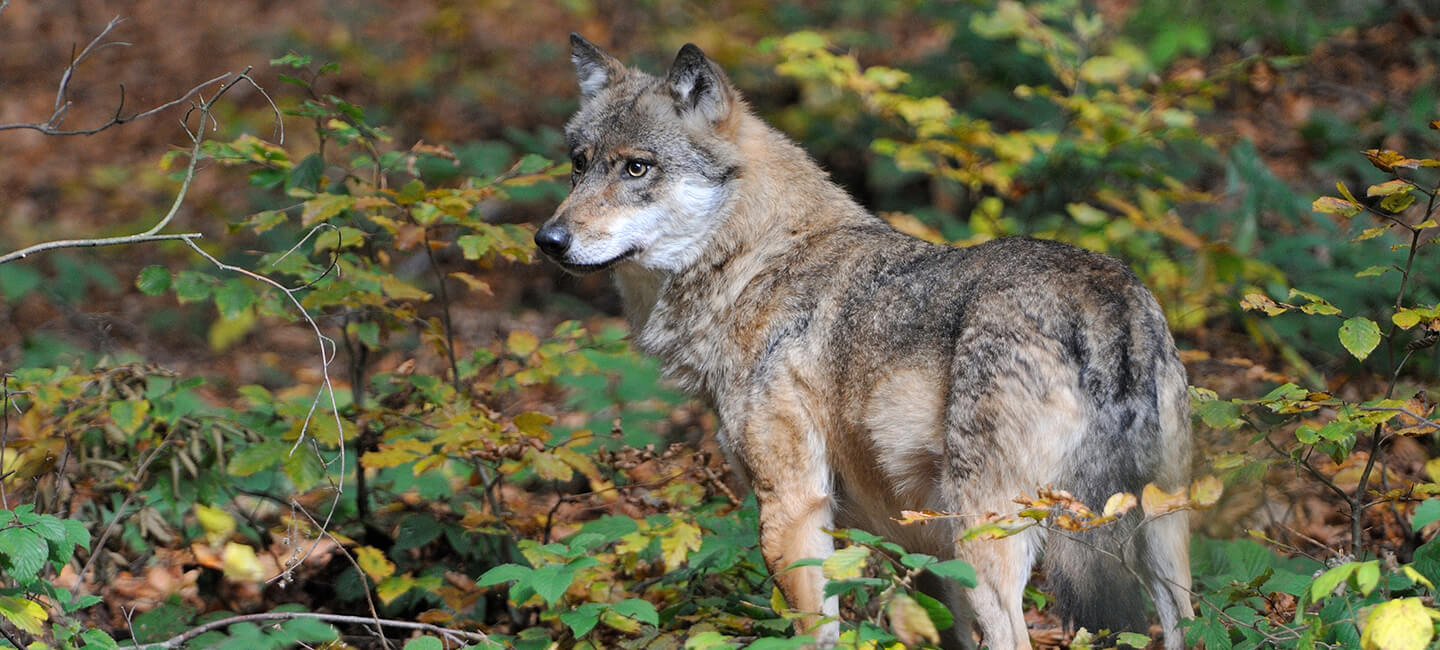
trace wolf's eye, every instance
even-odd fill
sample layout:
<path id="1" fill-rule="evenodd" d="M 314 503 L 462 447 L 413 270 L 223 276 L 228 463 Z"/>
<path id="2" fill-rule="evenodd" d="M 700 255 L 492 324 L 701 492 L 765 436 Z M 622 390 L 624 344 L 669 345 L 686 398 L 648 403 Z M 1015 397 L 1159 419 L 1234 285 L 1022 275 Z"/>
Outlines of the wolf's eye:
<path id="1" fill-rule="evenodd" d="M 625 169 L 627 174 L 633 178 L 643 177 L 651 169 L 652 165 L 638 160 L 630 160 L 627 164 Z"/>
<path id="2" fill-rule="evenodd" d="M 586 159 L 583 153 L 572 157 L 572 173 L 579 174 L 585 172 Z"/>

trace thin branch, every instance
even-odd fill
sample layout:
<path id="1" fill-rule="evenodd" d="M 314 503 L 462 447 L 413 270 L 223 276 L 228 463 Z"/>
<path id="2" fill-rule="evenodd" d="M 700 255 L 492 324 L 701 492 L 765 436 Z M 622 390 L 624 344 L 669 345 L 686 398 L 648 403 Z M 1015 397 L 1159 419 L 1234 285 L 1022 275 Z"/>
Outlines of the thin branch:
<path id="1" fill-rule="evenodd" d="M 101 238 L 59 240 L 37 244 L 0 256 L 0 265 L 21 259 L 35 253 L 64 248 L 94 247 L 171 240 L 180 240 L 189 243 L 203 235 L 199 233 L 159 234 L 177 215 L 187 195 L 199 164 L 204 132 L 204 122 L 216 102 L 243 79 L 256 88 L 260 88 L 249 75 L 249 67 L 237 75 L 230 73 L 216 79 L 234 77 L 218 89 L 216 94 L 196 107 L 202 115 L 200 128 L 191 133 L 192 143 L 189 162 L 186 167 L 182 182 L 168 211 L 151 227 L 145 231 L 131 235 Z"/>
<path id="2" fill-rule="evenodd" d="M 370 588 L 375 584 L 342 542 L 329 531 L 321 527 L 311 514 L 303 508 L 297 507 L 298 511 L 306 517 L 312 525 L 319 529 L 322 535 L 332 540 L 360 576 L 362 583 L 368 583 L 365 589 L 365 594 L 371 618 L 376 626 L 375 631 L 385 649 L 390 650 L 392 646 L 387 637 L 379 629 L 384 626 L 384 621 L 379 617 Z M 291 506 L 296 505 L 292 499 Z"/>
<path id="3" fill-rule="evenodd" d="M 268 277 L 241 267 L 223 263 L 200 247 L 191 239 L 184 242 L 195 251 L 220 269 L 237 273 L 269 285 L 281 291 L 288 298 L 311 328 L 317 338 L 321 354 L 323 386 L 317 393 L 315 401 L 307 415 L 295 444 L 289 453 L 293 454 L 307 437 L 311 416 L 322 397 L 328 397 L 336 430 L 337 444 L 340 448 L 338 476 L 345 477 L 344 430 L 329 370 L 338 350 L 335 341 L 323 333 L 318 324 L 295 295 L 301 288 L 290 288 Z M 320 536 L 298 559 L 288 565 L 278 574 L 267 580 L 267 584 L 288 577 L 292 568 L 304 562 L 324 538 Z M 342 485 L 336 485 L 332 476 L 330 482 L 335 496 L 320 528 L 326 531 L 338 507 L 343 492 Z M 323 465 L 331 464 L 322 460 Z"/>
<path id="4" fill-rule="evenodd" d="M 306 612 L 269 612 L 234 616 L 206 623 L 164 641 L 136 646 L 133 650 L 171 650 L 182 647 L 185 643 L 207 632 L 239 623 L 282 620 L 313 619 L 329 623 L 354 624 L 365 625 L 375 623 L 388 627 L 416 630 L 437 634 L 449 640 L 459 643 L 466 641 L 489 643 L 489 637 L 485 633 L 446 628 L 426 623 L 386 619 L 373 619 L 368 617 Z"/>
<path id="5" fill-rule="evenodd" d="M 72 54 L 71 60 L 63 72 L 57 86 L 53 112 L 45 122 L 0 124 L 0 130 L 31 130 L 55 136 L 93 135 L 112 127 L 148 117 L 183 103 L 195 96 L 208 86 L 231 77 L 233 73 L 227 73 L 195 86 L 181 96 L 147 110 L 124 116 L 125 88 L 123 84 L 119 84 L 120 98 L 112 117 L 106 122 L 96 127 L 83 129 L 62 129 L 62 124 L 72 103 L 69 99 L 69 87 L 77 68 L 92 54 L 109 46 L 129 46 L 125 41 L 104 41 L 112 30 L 124 20 L 118 16 L 113 19 L 78 54 Z M 0 5 L 0 12 L 8 5 L 9 0 Z"/>

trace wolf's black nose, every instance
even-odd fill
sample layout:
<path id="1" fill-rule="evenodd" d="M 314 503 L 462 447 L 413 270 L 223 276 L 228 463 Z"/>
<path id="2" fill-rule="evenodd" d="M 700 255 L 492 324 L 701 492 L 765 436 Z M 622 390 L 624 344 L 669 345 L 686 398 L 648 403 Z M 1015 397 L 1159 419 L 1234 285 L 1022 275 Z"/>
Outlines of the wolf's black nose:
<path id="1" fill-rule="evenodd" d="M 547 255 L 553 257 L 558 257 L 564 254 L 569 248 L 571 241 L 570 233 L 565 229 L 557 225 L 548 225 L 537 231 L 534 237 L 534 241 L 538 248 Z"/>

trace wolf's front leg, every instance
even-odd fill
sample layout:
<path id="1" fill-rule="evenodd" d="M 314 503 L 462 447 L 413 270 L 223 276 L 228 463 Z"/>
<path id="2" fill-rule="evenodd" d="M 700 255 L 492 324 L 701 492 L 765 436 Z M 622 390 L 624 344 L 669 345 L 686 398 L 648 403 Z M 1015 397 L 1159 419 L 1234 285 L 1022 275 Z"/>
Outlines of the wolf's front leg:
<path id="1" fill-rule="evenodd" d="M 761 491 L 757 486 L 756 493 L 760 508 L 760 535 L 761 549 L 767 564 L 791 607 L 802 612 L 818 612 L 824 617 L 834 619 L 838 614 L 838 599 L 823 597 L 825 581 L 820 566 L 809 566 L 786 570 L 792 564 L 805 558 L 827 558 L 833 551 L 833 539 L 823 531 L 833 527 L 832 500 L 829 494 L 820 493 L 818 482 L 805 481 L 801 475 L 777 485 L 775 490 Z M 808 616 L 797 621 L 797 632 L 814 636 L 821 647 L 831 647 L 838 641 L 839 621 L 822 622 L 820 617 Z"/>
<path id="2" fill-rule="evenodd" d="M 825 579 L 819 566 L 810 566 L 786 570 L 792 563 L 808 558 L 827 558 L 834 550 L 833 538 L 824 531 L 834 527 L 831 471 L 826 458 L 823 439 L 797 408 L 785 408 L 792 402 L 782 397 L 768 400 L 766 407 L 751 413 L 734 450 L 757 498 L 760 511 L 760 544 L 765 561 L 790 606 L 799 611 L 820 614 L 797 620 L 797 632 L 814 636 L 821 647 L 831 647 L 839 640 L 839 621 L 821 622 L 821 616 L 833 619 L 838 615 L 838 598 L 823 598 Z"/>

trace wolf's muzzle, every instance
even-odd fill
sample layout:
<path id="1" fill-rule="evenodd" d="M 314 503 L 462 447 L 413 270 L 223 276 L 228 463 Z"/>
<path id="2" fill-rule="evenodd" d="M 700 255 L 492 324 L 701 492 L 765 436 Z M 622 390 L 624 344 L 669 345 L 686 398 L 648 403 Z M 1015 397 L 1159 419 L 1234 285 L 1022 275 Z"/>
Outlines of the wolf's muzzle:
<path id="1" fill-rule="evenodd" d="M 534 241 L 536 245 L 543 253 L 552 258 L 559 260 L 569 248 L 572 240 L 569 231 L 558 225 L 552 224 L 541 228 L 534 236 Z"/>

